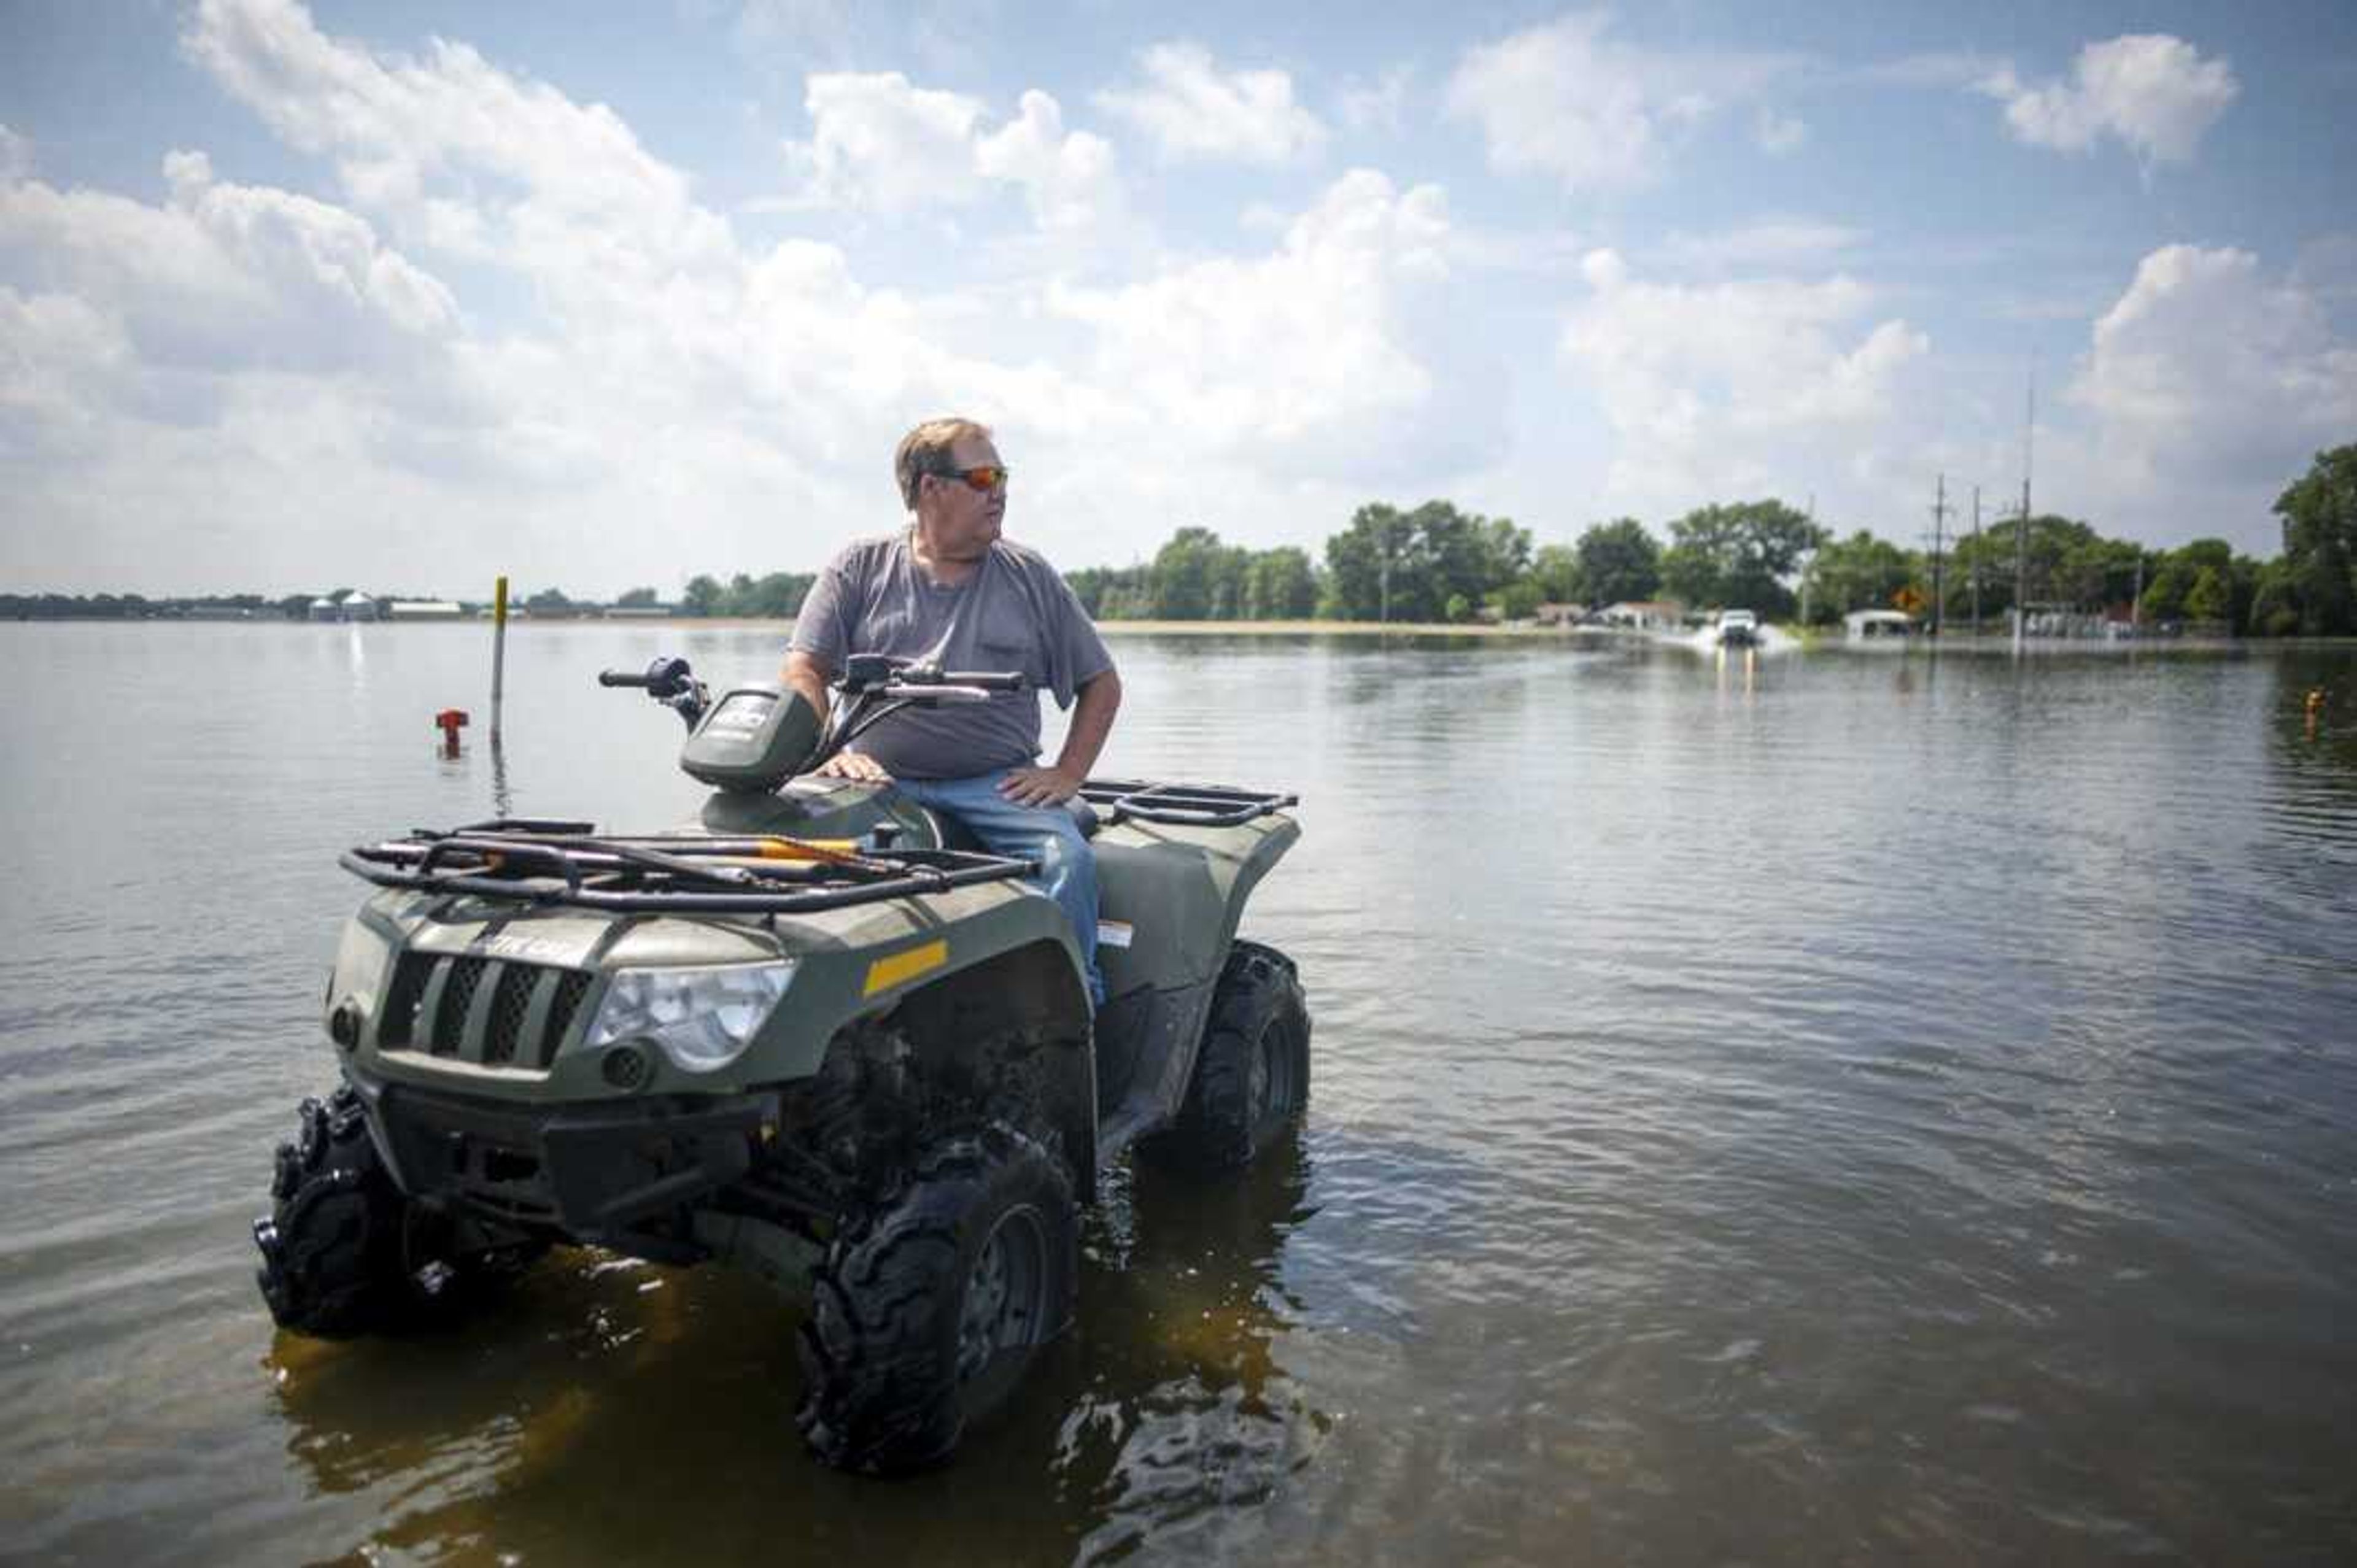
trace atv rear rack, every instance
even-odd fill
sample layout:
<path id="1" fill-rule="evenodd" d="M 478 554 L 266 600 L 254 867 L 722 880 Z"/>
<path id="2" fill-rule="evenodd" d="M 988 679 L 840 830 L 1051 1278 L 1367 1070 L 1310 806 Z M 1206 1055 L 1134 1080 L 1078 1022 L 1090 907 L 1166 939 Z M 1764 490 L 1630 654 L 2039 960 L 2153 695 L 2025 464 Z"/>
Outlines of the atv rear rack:
<path id="1" fill-rule="evenodd" d="M 633 913 L 774 914 L 810 913 L 1032 875 L 1038 870 L 1030 859 L 961 851 L 910 848 L 854 850 L 771 835 L 721 838 L 597 835 L 589 823 L 537 819 L 500 819 L 447 831 L 414 830 L 405 838 L 357 846 L 338 857 L 342 868 L 379 886 Z"/>
<path id="2" fill-rule="evenodd" d="M 1080 796 L 1099 811 L 1106 825 L 1127 820 L 1178 825 L 1224 827 L 1236 825 L 1299 803 L 1297 794 L 1249 790 L 1226 786 L 1155 783 L 1139 781 L 1091 779 L 1082 783 Z"/>

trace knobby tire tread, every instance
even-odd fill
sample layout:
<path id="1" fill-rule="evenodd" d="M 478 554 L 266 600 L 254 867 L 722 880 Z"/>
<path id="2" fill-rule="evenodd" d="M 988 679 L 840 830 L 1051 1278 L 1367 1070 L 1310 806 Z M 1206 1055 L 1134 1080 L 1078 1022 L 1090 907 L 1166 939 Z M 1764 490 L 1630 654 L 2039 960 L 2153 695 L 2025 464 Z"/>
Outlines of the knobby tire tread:
<path id="1" fill-rule="evenodd" d="M 1059 1329 L 1067 1318 L 1076 1266 L 1077 1227 L 1069 1174 L 1035 1142 L 999 1124 L 949 1138 L 920 1155 L 907 1181 L 851 1216 L 814 1271 L 811 1308 L 800 1334 L 805 1391 L 796 1423 L 814 1455 L 837 1468 L 896 1474 L 938 1464 L 955 1448 L 965 1422 L 956 1379 L 955 1308 L 965 1283 L 963 1230 L 992 1219 L 991 1204 L 1022 1198 L 1039 1207 L 1049 1230 L 1050 1315 Z"/>

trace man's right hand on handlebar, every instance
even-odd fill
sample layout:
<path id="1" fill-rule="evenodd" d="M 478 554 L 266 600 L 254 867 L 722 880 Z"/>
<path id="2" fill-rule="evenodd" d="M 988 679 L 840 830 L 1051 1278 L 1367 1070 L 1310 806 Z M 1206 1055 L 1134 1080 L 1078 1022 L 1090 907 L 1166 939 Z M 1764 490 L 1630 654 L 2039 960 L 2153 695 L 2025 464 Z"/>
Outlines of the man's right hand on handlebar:
<path id="1" fill-rule="evenodd" d="M 816 776 L 845 779 L 862 782 L 891 783 L 891 777 L 878 762 L 860 753 L 845 750 L 837 752 L 816 769 Z"/>

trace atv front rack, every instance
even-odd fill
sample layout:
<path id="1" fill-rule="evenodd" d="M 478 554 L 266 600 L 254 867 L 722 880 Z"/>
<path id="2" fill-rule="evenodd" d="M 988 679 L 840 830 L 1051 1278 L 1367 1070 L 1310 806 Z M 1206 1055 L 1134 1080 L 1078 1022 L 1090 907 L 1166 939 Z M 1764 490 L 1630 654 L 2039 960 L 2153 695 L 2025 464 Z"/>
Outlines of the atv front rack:
<path id="1" fill-rule="evenodd" d="M 416 829 L 404 838 L 354 847 L 338 858 L 342 868 L 379 886 L 633 913 L 774 914 L 810 913 L 1034 875 L 1038 867 L 1028 859 L 961 851 L 909 848 L 858 849 L 776 836 L 720 838 L 597 835 L 593 824 L 538 819 L 501 819 L 444 832 Z"/>
<path id="2" fill-rule="evenodd" d="M 1214 785 L 1168 784 L 1092 779 L 1083 783 L 1080 795 L 1099 812 L 1107 826 L 1125 820 L 1178 825 L 1222 827 L 1237 825 L 1298 803 L 1298 794 L 1264 792 Z"/>

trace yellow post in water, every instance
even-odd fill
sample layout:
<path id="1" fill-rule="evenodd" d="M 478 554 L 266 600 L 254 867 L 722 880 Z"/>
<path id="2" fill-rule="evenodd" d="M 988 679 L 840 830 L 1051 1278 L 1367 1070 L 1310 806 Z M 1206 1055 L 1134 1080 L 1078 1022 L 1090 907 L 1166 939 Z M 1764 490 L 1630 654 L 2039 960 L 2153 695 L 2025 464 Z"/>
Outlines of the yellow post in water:
<path id="1" fill-rule="evenodd" d="M 494 654 L 491 690 L 491 736 L 495 745 L 500 737 L 503 687 L 504 638 L 508 614 L 509 580 L 504 575 L 495 579 L 494 613 Z"/>

